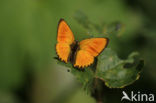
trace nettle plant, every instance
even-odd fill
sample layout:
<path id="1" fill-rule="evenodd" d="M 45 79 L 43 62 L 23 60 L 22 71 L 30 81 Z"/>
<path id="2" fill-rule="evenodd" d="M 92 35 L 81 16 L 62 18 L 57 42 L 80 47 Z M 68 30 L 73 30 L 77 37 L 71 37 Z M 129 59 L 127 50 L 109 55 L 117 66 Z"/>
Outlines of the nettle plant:
<path id="1" fill-rule="evenodd" d="M 65 63 L 57 59 L 56 59 L 58 64 L 64 66 L 68 68 L 69 70 L 77 79 L 82 85 L 82 86 L 87 93 L 89 93 L 98 101 L 100 101 L 100 95 L 103 95 L 102 87 L 104 83 L 108 88 L 122 88 L 131 84 L 138 80 L 140 76 L 140 73 L 144 65 L 144 62 L 140 57 L 138 52 L 133 52 L 129 55 L 127 59 L 123 60 L 118 57 L 116 52 L 112 50 L 110 46 L 108 46 L 100 55 L 96 57 L 94 62 L 92 65 L 85 68 L 83 68 L 83 70 L 78 69 L 73 67 L 72 63 Z M 100 37 L 104 37 L 111 38 L 111 35 L 112 36 L 121 36 L 123 24 L 122 24 L 118 22 L 107 25 L 101 25 L 95 24 L 90 21 L 89 20 L 86 15 L 85 15 L 81 12 L 77 12 L 74 16 L 75 20 L 79 23 L 87 30 L 87 34 L 92 38 Z M 110 43 L 111 41 L 111 39 L 110 38 Z"/>

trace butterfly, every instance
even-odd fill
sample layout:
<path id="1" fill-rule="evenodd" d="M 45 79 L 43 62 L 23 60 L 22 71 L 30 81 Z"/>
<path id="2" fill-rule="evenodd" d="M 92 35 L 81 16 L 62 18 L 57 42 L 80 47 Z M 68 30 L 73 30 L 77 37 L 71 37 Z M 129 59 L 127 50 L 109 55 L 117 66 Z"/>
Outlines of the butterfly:
<path id="1" fill-rule="evenodd" d="M 59 23 L 58 24 L 57 33 L 57 37 L 56 52 L 58 56 L 59 60 L 60 60 L 66 63 L 70 62 L 72 63 L 74 67 L 79 68 L 84 68 L 89 66 L 94 63 L 95 56 L 96 58 L 106 47 L 109 41 L 109 39 L 107 38 L 90 38 L 83 40 L 79 42 L 75 41 L 75 39 L 73 33 L 68 25 L 64 19 L 60 19 Z"/>

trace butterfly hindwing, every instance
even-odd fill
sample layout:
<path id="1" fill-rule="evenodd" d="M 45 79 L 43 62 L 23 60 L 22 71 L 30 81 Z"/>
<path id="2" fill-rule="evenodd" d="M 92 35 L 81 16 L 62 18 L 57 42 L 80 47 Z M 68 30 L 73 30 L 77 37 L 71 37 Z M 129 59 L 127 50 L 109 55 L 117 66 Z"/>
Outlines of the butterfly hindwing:
<path id="1" fill-rule="evenodd" d="M 77 51 L 74 64 L 74 67 L 81 68 L 87 67 L 88 66 L 94 62 L 94 58 L 91 54 L 90 56 L 90 53 L 84 50 L 80 50 L 78 51 Z"/>
<path id="2" fill-rule="evenodd" d="M 66 64 L 68 61 L 68 60 L 71 50 L 70 45 L 66 43 L 57 43 L 56 45 L 56 49 L 57 55 L 58 55 L 60 60 L 65 62 Z"/>
<path id="3" fill-rule="evenodd" d="M 63 19 L 61 19 L 58 25 L 57 38 L 56 51 L 58 56 L 61 60 L 62 61 L 66 62 L 66 63 L 68 62 L 68 58 L 69 58 L 71 52 L 71 48 L 70 46 L 75 42 L 73 33 L 72 32 L 70 28 L 67 24 Z"/>
<path id="4" fill-rule="evenodd" d="M 108 43 L 108 39 L 106 38 L 90 38 L 92 39 L 88 39 L 82 40 L 79 44 L 79 48 L 76 52 L 75 60 L 74 65 L 74 67 L 83 68 L 88 66 L 92 64 L 93 64 L 94 60 L 94 58 L 100 54 L 104 49 L 107 45 Z"/>

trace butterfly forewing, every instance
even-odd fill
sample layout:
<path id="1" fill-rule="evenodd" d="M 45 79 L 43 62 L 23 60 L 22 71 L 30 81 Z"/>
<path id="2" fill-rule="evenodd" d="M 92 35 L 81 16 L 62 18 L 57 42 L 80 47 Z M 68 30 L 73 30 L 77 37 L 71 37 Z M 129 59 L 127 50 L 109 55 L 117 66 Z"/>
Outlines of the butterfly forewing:
<path id="1" fill-rule="evenodd" d="M 74 42 L 74 36 L 70 28 L 67 24 L 63 19 L 61 19 L 58 26 L 57 39 L 58 42 L 61 42 L 71 44 Z"/>
<path id="2" fill-rule="evenodd" d="M 68 62 L 68 58 L 69 58 L 71 52 L 71 48 L 70 46 L 73 42 L 74 44 L 74 36 L 70 28 L 67 24 L 63 19 L 61 19 L 58 25 L 57 38 L 56 50 L 57 54 L 61 60 L 62 61 L 66 62 L 66 63 Z"/>

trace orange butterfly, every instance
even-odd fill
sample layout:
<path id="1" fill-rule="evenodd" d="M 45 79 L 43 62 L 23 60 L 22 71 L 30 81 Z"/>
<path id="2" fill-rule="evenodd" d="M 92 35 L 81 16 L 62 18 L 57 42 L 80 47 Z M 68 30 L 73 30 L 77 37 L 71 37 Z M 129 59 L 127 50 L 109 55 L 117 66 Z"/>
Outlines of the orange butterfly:
<path id="1" fill-rule="evenodd" d="M 81 42 L 77 42 L 75 41 L 74 36 L 70 28 L 67 24 L 63 19 L 60 19 L 58 26 L 57 35 L 56 53 L 57 53 L 59 59 L 64 62 L 67 63 L 70 61 L 71 61 L 74 67 L 81 68 L 87 67 L 92 64 L 94 63 L 94 58 L 98 56 L 106 47 L 108 43 L 108 38 L 93 38 L 82 40 Z"/>

